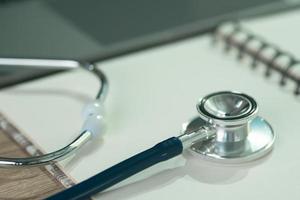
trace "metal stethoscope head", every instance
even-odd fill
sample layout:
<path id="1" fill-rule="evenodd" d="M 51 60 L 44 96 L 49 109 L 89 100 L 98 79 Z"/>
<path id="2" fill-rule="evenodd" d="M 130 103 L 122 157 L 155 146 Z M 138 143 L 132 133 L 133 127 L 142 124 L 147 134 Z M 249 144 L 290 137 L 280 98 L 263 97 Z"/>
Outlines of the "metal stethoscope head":
<path id="1" fill-rule="evenodd" d="M 196 117 L 189 122 L 184 124 L 182 133 L 186 134 L 205 127 L 216 134 L 212 138 L 204 141 L 195 141 L 189 148 L 192 153 L 206 159 L 213 161 L 224 163 L 237 163 L 250 161 L 263 156 L 271 150 L 275 139 L 275 134 L 267 121 L 257 115 L 258 111 L 258 106 L 255 100 L 251 97 L 243 93 L 227 91 L 223 91 L 210 94 L 201 99 L 197 105 L 197 109 L 200 115 Z"/>
<path id="2" fill-rule="evenodd" d="M 274 143 L 275 135 L 270 125 L 263 119 L 257 116 L 258 108 L 256 101 L 248 95 L 236 92 L 225 91 L 211 94 L 206 96 L 197 104 L 197 108 L 200 115 L 184 125 L 183 130 L 181 135 L 177 137 L 172 137 L 161 142 L 149 149 L 137 154 L 70 188 L 49 198 L 49 200 L 66 199 L 83 199 L 98 192 L 100 192 L 129 177 L 145 169 L 158 163 L 169 159 L 181 154 L 186 148 L 201 158 L 223 163 L 237 163 L 250 161 L 261 157 L 270 151 Z"/>

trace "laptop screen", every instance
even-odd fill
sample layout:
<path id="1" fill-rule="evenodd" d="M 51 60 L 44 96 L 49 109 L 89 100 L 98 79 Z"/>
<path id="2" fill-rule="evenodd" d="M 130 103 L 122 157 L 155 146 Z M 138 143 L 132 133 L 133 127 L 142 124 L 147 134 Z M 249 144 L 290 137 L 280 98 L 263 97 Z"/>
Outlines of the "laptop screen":
<path id="1" fill-rule="evenodd" d="M 300 0 L 228 0 L 224 1 L 214 0 L 134 0 L 128 1 L 110 0 L 0 0 L 0 57 L 54 58 L 59 59 L 76 59 L 95 62 L 161 44 L 199 34 L 212 29 L 221 21 L 264 14 L 296 7 Z M 42 70 L 34 70 L 20 73 L 15 78 L 20 78 L 34 75 L 39 76 Z M 14 82 L 13 75 L 22 70 L 10 74 L 5 68 L 5 82 L 9 81 Z M 7 78 L 8 74 L 12 76 Z"/>

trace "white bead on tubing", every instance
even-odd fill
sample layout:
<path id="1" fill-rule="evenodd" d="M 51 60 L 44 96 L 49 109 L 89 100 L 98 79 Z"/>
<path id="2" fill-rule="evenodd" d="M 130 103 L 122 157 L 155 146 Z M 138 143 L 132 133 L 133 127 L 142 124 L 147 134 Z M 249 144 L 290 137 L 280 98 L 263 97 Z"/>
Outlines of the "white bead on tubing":
<path id="1" fill-rule="evenodd" d="M 82 129 L 82 131 L 90 131 L 93 135 L 94 136 L 100 135 L 104 130 L 104 108 L 101 102 L 97 100 L 94 101 L 86 105 L 82 112 L 83 116 L 85 119 Z"/>

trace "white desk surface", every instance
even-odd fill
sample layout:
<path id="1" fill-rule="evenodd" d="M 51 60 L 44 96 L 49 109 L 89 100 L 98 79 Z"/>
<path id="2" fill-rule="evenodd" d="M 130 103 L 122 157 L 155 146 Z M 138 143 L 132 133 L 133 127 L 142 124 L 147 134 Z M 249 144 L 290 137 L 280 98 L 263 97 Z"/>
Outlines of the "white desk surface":
<path id="1" fill-rule="evenodd" d="M 81 181 L 132 155 L 148 148 L 167 137 L 178 135 L 181 128 L 181 124 L 197 114 L 195 107 L 198 98 L 212 92 L 223 90 L 237 90 L 253 95 L 260 105 L 260 114 L 270 122 L 278 136 L 273 152 L 263 159 L 247 164 L 235 166 L 227 166 L 206 162 L 186 154 L 155 166 L 135 176 L 105 192 L 94 197 L 108 200 L 117 199 L 137 199 L 141 200 L 164 199 L 208 199 L 212 200 L 235 199 L 251 200 L 256 199 L 287 199 L 296 200 L 300 199 L 300 165 L 298 148 L 300 139 L 300 126 L 299 119 L 300 103 L 299 98 L 295 98 L 289 89 L 280 89 L 276 75 L 270 80 L 265 79 L 260 71 L 251 71 L 246 62 L 242 63 L 235 61 L 233 55 L 224 55 L 219 47 L 212 48 L 209 44 L 208 36 L 203 36 L 105 62 L 98 66 L 107 74 L 110 85 L 109 94 L 105 104 L 107 113 L 107 130 L 103 137 L 93 141 L 83 149 L 70 161 L 62 162 L 63 168 L 77 181 Z M 0 96 L 1 111 L 11 119 L 22 130 L 26 133 L 47 152 L 63 146 L 76 136 L 82 125 L 81 110 L 85 102 L 91 100 L 95 94 L 98 86 L 97 80 L 85 71 L 75 70 L 1 91 Z"/>

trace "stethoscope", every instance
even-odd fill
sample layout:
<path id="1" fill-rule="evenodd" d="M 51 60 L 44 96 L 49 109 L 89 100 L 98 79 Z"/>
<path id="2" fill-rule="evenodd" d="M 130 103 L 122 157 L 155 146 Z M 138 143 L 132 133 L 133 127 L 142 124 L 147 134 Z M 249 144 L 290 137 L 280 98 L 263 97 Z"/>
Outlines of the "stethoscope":
<path id="1" fill-rule="evenodd" d="M 58 150 L 42 155 L 35 156 L 23 158 L 14 158 L 0 157 L 0 167 L 23 166 L 27 166 L 46 165 L 66 158 L 72 155 L 88 141 L 95 137 L 103 132 L 103 127 L 104 109 L 103 105 L 108 89 L 108 83 L 104 73 L 93 65 L 89 63 L 80 62 L 72 60 L 35 59 L 7 58 L 0 58 L 0 66 L 23 67 L 37 68 L 54 69 L 65 70 L 70 69 L 81 68 L 86 70 L 95 75 L 99 79 L 100 83 L 100 88 L 98 92 L 94 101 L 87 103 L 83 111 L 84 122 L 79 135 L 70 143 L 64 147 Z"/>
<path id="2" fill-rule="evenodd" d="M 257 115 L 258 111 L 258 106 L 255 100 L 251 97 L 243 93 L 228 91 L 223 91 L 210 94 L 201 99 L 197 105 L 199 115 L 183 126 L 182 134 L 176 137 L 172 137 L 157 144 L 151 148 L 123 161 L 88 179 L 47 199 L 49 200 L 68 199 L 76 200 L 85 199 L 90 196 L 106 189 L 151 166 L 179 155 L 185 150 L 189 150 L 192 154 L 214 162 L 233 164 L 248 162 L 259 158 L 265 155 L 272 149 L 275 138 L 275 134 L 267 121 Z"/>
<path id="3" fill-rule="evenodd" d="M 251 97 L 243 93 L 228 91 L 223 91 L 210 94 L 201 99 L 197 105 L 199 115 L 183 126 L 182 134 L 176 137 L 172 137 L 157 144 L 153 147 L 134 156 L 54 196 L 48 199 L 83 199 L 91 195 L 104 190 L 145 169 L 158 163 L 169 159 L 181 154 L 186 149 L 201 158 L 216 162 L 233 164 L 251 161 L 259 158 L 265 155 L 272 149 L 275 138 L 275 134 L 267 121 L 257 115 L 258 111 L 258 106 L 255 100 Z M 59 150 L 43 155 L 25 158 L 0 158 L 0 166 L 20 166 L 45 165 L 64 158 L 71 155 L 94 136 L 102 132 L 103 128 L 103 103 L 107 92 L 108 84 L 105 75 L 97 68 L 91 64 L 68 60 L 21 59 L 9 58 L 0 58 L 0 65 L 9 66 L 23 66 L 53 68 L 65 69 L 81 67 L 91 72 L 99 78 L 101 86 L 97 95 L 93 102 L 88 104 L 84 110 L 84 122 L 80 135 L 72 142 Z"/>

